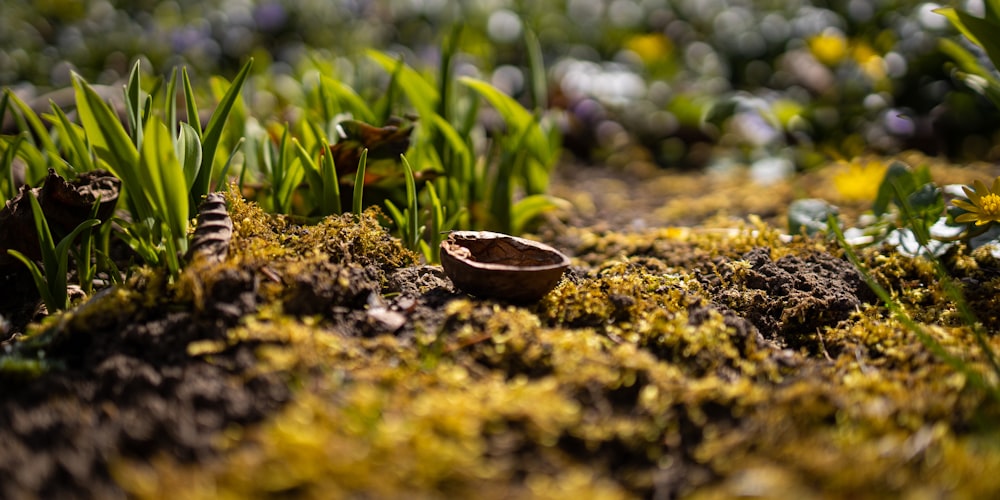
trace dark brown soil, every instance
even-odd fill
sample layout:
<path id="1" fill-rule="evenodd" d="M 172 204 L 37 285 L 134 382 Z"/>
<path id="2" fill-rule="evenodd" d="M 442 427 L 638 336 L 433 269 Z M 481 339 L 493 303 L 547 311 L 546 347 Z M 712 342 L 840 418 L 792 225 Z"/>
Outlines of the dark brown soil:
<path id="1" fill-rule="evenodd" d="M 221 280 L 211 292 L 206 314 L 164 309 L 138 310 L 108 323 L 51 328 L 51 334 L 59 338 L 44 343 L 53 366 L 40 376 L 8 370 L 0 375 L 0 498 L 118 498 L 124 495 L 113 479 L 109 467 L 118 458 L 148 459 L 161 453 L 187 461 L 205 460 L 214 454 L 216 437 L 226 429 L 259 421 L 281 406 L 290 396 L 286 381 L 275 375 L 254 375 L 255 357 L 252 344 L 241 344 L 209 356 L 188 355 L 188 346 L 195 341 L 225 338 L 226 329 L 234 325 L 234 319 L 254 309 L 252 276 L 245 274 Z M 16 346 L 21 356 L 30 357 L 33 351 L 31 343 Z"/>

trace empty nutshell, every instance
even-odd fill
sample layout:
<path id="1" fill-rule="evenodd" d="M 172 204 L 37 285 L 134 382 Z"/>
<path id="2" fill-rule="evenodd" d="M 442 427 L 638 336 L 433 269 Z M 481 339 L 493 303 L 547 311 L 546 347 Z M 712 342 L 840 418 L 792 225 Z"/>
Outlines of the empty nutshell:
<path id="1" fill-rule="evenodd" d="M 489 231 L 453 231 L 441 245 L 441 262 L 445 272 L 457 288 L 469 294 L 483 298 L 490 298 L 523 303 L 537 301 L 556 286 L 570 263 L 569 258 L 557 250 L 547 245 L 526 239 Z"/>

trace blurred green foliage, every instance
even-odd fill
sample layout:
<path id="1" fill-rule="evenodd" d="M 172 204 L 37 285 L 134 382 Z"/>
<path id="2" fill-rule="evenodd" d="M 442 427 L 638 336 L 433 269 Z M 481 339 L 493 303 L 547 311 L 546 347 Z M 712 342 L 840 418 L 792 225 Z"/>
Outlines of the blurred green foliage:
<path id="1" fill-rule="evenodd" d="M 565 0 L 472 2 L 414 1 L 293 2 L 289 0 L 198 1 L 185 0 L 128 2 L 104 0 L 86 2 L 6 0 L 0 24 L 0 85 L 15 85 L 26 97 L 70 84 L 70 69 L 99 84 L 122 81 L 135 58 L 145 59 L 161 75 L 182 64 L 196 73 L 233 77 L 248 57 L 257 59 L 256 74 L 294 75 L 305 61 L 317 55 L 342 69 L 358 65 L 364 51 L 373 47 L 400 54 L 413 67 L 435 66 L 445 58 L 441 37 L 454 23 L 465 26 L 460 47 L 453 56 L 455 74 L 479 77 L 527 104 L 539 90 L 529 71 L 531 52 L 523 49 L 523 33 L 535 33 L 550 77 L 544 104 L 568 111 L 562 124 L 568 146 L 583 157 L 614 163 L 652 161 L 664 165 L 703 165 L 713 159 L 700 144 L 720 145 L 750 159 L 794 146 L 797 164 L 808 167 L 815 151 L 849 158 L 867 150 L 886 153 L 913 148 L 965 158 L 1000 158 L 1000 149 L 993 147 L 999 112 L 981 106 L 982 98 L 969 90 L 945 65 L 951 57 L 937 43 L 956 34 L 935 3 L 910 0 L 823 2 L 816 0 Z M 756 98 L 759 104 L 710 125 L 701 120 L 715 103 L 741 92 Z M 982 2 L 960 2 L 973 12 Z"/>
<path id="2" fill-rule="evenodd" d="M 442 34 L 458 22 L 466 28 L 454 56 L 455 74 L 480 77 L 525 103 L 539 92 L 529 72 L 531 51 L 523 50 L 523 32 L 536 33 L 550 81 L 544 103 L 568 111 L 563 124 L 567 145 L 583 157 L 612 162 L 653 161 L 665 165 L 701 165 L 713 159 L 700 144 L 720 145 L 747 158 L 795 147 L 798 165 L 809 166 L 814 151 L 850 157 L 868 150 L 885 153 L 911 148 L 965 158 L 1000 159 L 1000 149 L 994 148 L 998 111 L 981 106 L 983 99 L 967 89 L 945 66 L 950 57 L 937 43 L 943 38 L 958 38 L 945 17 L 933 11 L 940 5 L 912 0 L 882 0 L 877 2 L 642 0 L 565 0 L 472 2 L 412 1 L 295 2 L 274 0 L 152 1 L 32 2 L 6 1 L 0 23 L 0 85 L 15 85 L 25 97 L 70 84 L 70 69 L 99 84 L 123 80 L 135 58 L 145 59 L 158 75 L 183 64 L 196 73 L 233 76 L 249 56 L 257 59 L 256 73 L 292 74 L 314 55 L 343 68 L 358 64 L 361 52 L 372 46 L 402 55 L 409 65 L 422 67 L 442 62 Z M 754 97 L 759 103 L 709 125 L 701 120 L 717 101 L 741 93 Z M 960 2 L 971 11 L 982 8 L 981 2 Z"/>

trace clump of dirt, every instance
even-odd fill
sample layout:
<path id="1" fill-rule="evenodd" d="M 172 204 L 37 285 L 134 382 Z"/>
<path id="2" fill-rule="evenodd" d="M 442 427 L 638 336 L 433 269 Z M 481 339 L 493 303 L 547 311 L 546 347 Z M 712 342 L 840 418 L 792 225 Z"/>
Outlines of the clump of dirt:
<path id="1" fill-rule="evenodd" d="M 874 301 L 876 297 L 863 281 L 859 272 L 847 261 L 827 253 L 811 252 L 801 255 L 787 255 L 772 261 L 770 249 L 761 247 L 748 252 L 739 260 L 732 260 L 717 266 L 717 274 L 702 276 L 713 300 L 735 311 L 750 321 L 770 339 L 792 348 L 807 347 L 814 353 L 820 349 L 817 333 L 846 319 L 865 303 Z"/>

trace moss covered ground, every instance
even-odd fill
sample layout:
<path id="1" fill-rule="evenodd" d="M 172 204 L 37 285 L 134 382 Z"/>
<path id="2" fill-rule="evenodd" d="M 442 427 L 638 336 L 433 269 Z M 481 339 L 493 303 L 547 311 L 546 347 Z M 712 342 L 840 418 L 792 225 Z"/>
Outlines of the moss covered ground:
<path id="1" fill-rule="evenodd" d="M 997 432 L 998 401 L 936 356 L 880 305 L 834 242 L 782 235 L 780 206 L 755 217 L 706 216 L 694 225 L 611 230 L 598 224 L 550 223 L 537 234 L 572 257 L 574 264 L 557 287 L 536 304 L 516 305 L 462 295 L 435 266 L 423 266 L 376 222 L 377 213 L 332 217 L 310 226 L 270 215 L 230 194 L 227 200 L 235 232 L 224 262 L 194 261 L 175 284 L 154 272 L 139 272 L 128 285 L 100 294 L 72 312 L 48 319 L 14 347 L 22 362 L 45 360 L 36 371 L 5 371 L 0 382 L 16 389 L 0 408 L 0 464 L 5 494 L 95 492 L 144 498 L 359 497 L 382 498 L 730 498 L 738 496 L 781 498 L 988 498 L 1000 495 L 1000 436 Z M 926 262 L 878 246 L 861 255 L 877 277 L 947 350 L 984 373 L 987 361 Z M 951 254 L 945 261 L 989 331 L 996 332 L 1000 263 L 987 251 Z M 48 438 L 39 439 L 38 415 L 49 416 Z M 820 188 L 781 184 L 775 194 Z M 45 467 L 26 468 L 30 458 L 49 457 Z M 92 453 L 73 459 L 58 456 L 81 448 Z M 31 410 L 37 429 L 25 429 L 24 412 Z M 143 419 L 156 421 L 145 434 L 134 429 Z M 63 486 L 41 486 L 45 479 L 68 479 Z M 731 204 L 731 215 L 747 211 Z"/>

